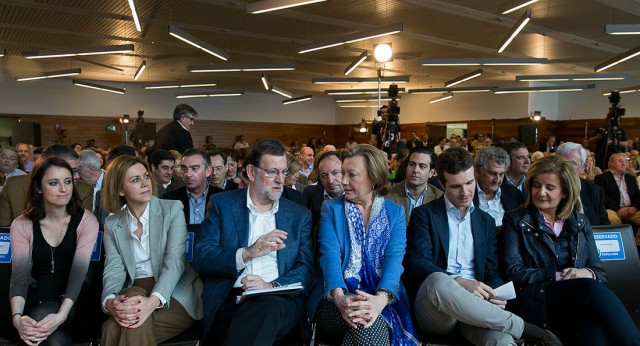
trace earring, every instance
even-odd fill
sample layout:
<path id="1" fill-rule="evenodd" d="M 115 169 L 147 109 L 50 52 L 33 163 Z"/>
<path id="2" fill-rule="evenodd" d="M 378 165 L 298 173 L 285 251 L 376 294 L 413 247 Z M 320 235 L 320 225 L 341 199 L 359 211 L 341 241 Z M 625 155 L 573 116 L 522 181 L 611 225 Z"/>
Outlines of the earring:
<path id="1" fill-rule="evenodd" d="M 121 192 L 120 191 L 119 196 L 124 196 L 124 194 L 125 193 Z"/>

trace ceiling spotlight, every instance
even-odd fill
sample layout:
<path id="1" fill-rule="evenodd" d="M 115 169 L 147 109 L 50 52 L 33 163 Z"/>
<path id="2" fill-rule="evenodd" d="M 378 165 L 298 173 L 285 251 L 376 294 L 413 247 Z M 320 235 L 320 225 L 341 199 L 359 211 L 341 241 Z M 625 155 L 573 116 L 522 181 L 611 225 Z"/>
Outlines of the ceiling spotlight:
<path id="1" fill-rule="evenodd" d="M 362 118 L 362 120 L 359 126 L 360 127 L 359 130 L 360 133 L 366 133 L 367 131 L 367 126 L 366 122 L 364 118 Z"/>
<path id="2" fill-rule="evenodd" d="M 385 43 L 381 44 L 375 45 L 374 50 L 374 56 L 376 60 L 377 61 L 383 63 L 388 61 L 391 60 L 393 53 L 391 45 L 391 43 Z"/>
<path id="3" fill-rule="evenodd" d="M 531 114 L 530 119 L 533 121 L 538 121 L 542 119 L 541 115 L 541 111 L 535 111 Z"/>
<path id="4" fill-rule="evenodd" d="M 122 119 L 122 123 L 124 124 L 128 124 L 130 122 L 130 118 L 129 114 L 124 114 Z"/>

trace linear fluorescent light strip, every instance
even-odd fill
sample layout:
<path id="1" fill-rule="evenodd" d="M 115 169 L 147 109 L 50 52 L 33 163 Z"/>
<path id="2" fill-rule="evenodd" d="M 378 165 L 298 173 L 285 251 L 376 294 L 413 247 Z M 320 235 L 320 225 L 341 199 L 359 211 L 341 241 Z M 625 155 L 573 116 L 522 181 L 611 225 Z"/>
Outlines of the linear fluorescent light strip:
<path id="1" fill-rule="evenodd" d="M 126 89 L 124 88 L 118 88 L 100 84 L 86 81 L 78 80 L 73 79 L 73 83 L 74 85 L 92 89 L 104 91 L 114 93 L 121 94 L 125 94 Z"/>
<path id="2" fill-rule="evenodd" d="M 191 88 L 204 87 L 208 87 L 217 86 L 219 82 L 215 81 L 217 82 L 206 83 L 196 84 L 190 84 L 178 85 L 174 84 L 170 85 L 161 85 L 145 86 L 145 89 L 151 90 L 154 89 L 161 89 L 182 88 Z"/>
<path id="3" fill-rule="evenodd" d="M 368 102 L 387 101 L 391 101 L 391 98 L 380 98 L 382 99 L 374 98 L 363 98 L 361 99 L 336 99 L 335 102 L 338 103 L 345 103 L 364 102 Z"/>
<path id="4" fill-rule="evenodd" d="M 581 91 L 587 89 L 593 88 L 596 86 L 592 84 L 590 85 L 577 85 L 559 86 L 537 87 L 529 87 L 507 88 L 500 88 L 495 91 L 494 90 L 494 94 L 501 94 L 520 93 L 543 92 L 564 92 Z"/>
<path id="5" fill-rule="evenodd" d="M 418 63 L 423 66 L 521 66 L 532 65 L 547 64 L 549 59 L 543 58 L 423 58 L 418 59 Z"/>
<path id="6" fill-rule="evenodd" d="M 135 0 L 128 0 L 129 6 L 131 10 L 133 19 L 134 19 L 134 23 L 138 32 L 141 32 L 141 28 L 139 20 L 135 6 L 134 1 Z"/>
<path id="7" fill-rule="evenodd" d="M 609 90 L 604 91 L 602 95 L 604 96 L 608 96 L 612 93 L 610 92 L 616 91 L 620 93 L 620 94 L 631 93 L 635 92 L 640 91 L 640 86 L 633 86 L 629 87 L 626 87 Z"/>
<path id="8" fill-rule="evenodd" d="M 351 63 L 348 65 L 344 71 L 344 75 L 348 75 L 356 68 L 367 59 L 368 55 L 367 51 L 364 51 Z"/>
<path id="9" fill-rule="evenodd" d="M 513 12 L 530 5 L 534 3 L 540 1 L 538 0 L 531 0 L 526 2 L 509 9 L 501 13 L 504 14 L 502 15 L 507 14 Z"/>
<path id="10" fill-rule="evenodd" d="M 6 49 L 2 49 L 1 51 L 0 49 L 0 57 L 3 57 L 7 54 L 6 51 L 7 53 Z"/>
<path id="11" fill-rule="evenodd" d="M 434 98 L 430 100 L 429 101 L 430 104 L 435 103 L 446 100 L 450 99 L 454 96 L 453 95 L 452 93 L 446 93 L 439 97 Z"/>
<path id="12" fill-rule="evenodd" d="M 134 44 L 127 44 L 125 45 L 116 45 L 92 47 L 69 49 L 29 51 L 23 52 L 24 58 L 31 59 L 50 58 L 57 57 L 84 56 L 89 55 L 112 54 L 123 53 L 128 53 L 134 51 Z"/>
<path id="13" fill-rule="evenodd" d="M 516 24 L 510 31 L 502 42 L 501 41 L 500 47 L 497 51 L 497 53 L 502 53 L 506 48 L 519 33 L 526 25 L 531 19 L 531 11 L 529 8 L 521 17 Z"/>
<path id="14" fill-rule="evenodd" d="M 262 74 L 261 79 L 262 82 L 265 89 L 265 90 L 269 90 L 269 87 L 268 82 L 266 78 L 265 74 Z"/>
<path id="15" fill-rule="evenodd" d="M 213 64 L 207 65 L 198 65 L 188 66 L 187 69 L 190 72 L 248 72 L 271 71 L 287 71 L 296 70 L 298 64 L 257 64 L 235 65 Z"/>
<path id="16" fill-rule="evenodd" d="M 380 82 L 389 83 L 407 83 L 411 80 L 409 76 L 397 76 L 393 77 L 383 77 L 379 79 L 377 77 L 361 78 L 356 77 L 334 78 L 312 78 L 312 83 L 317 84 L 343 84 L 366 83 L 376 83 Z"/>
<path id="17" fill-rule="evenodd" d="M 177 94 L 176 97 L 177 99 L 188 98 L 195 98 L 218 97 L 223 97 L 242 96 L 245 92 L 240 90 L 236 90 L 234 91 L 225 91 L 213 92 L 201 93 L 181 94 Z"/>
<path id="18" fill-rule="evenodd" d="M 293 94 L 292 93 L 280 88 L 273 86 L 272 85 L 271 90 L 272 91 L 283 96 L 288 98 L 292 98 Z"/>
<path id="19" fill-rule="evenodd" d="M 378 106 L 376 105 L 368 105 L 364 104 L 362 105 L 339 105 L 340 108 L 378 108 Z"/>
<path id="20" fill-rule="evenodd" d="M 134 76 L 134 80 L 138 80 L 141 75 L 145 69 L 146 67 L 146 60 L 144 60 L 139 67 Z"/>
<path id="21" fill-rule="evenodd" d="M 227 61 L 229 58 L 229 54 L 225 51 L 221 49 L 214 47 L 208 43 L 196 37 L 191 35 L 184 31 L 169 23 L 168 30 L 170 35 L 175 37 L 216 57 L 222 60 Z"/>
<path id="22" fill-rule="evenodd" d="M 247 13 L 252 14 L 257 14 L 289 8 L 299 6 L 320 2 L 327 1 L 325 0 L 266 0 L 247 4 Z"/>
<path id="23" fill-rule="evenodd" d="M 378 90 L 377 88 L 373 89 L 355 89 L 333 90 L 325 90 L 324 93 L 328 95 L 349 95 L 370 94 L 383 94 L 388 92 L 388 89 L 382 89 Z M 405 88 L 398 88 L 398 92 L 405 92 Z"/>
<path id="24" fill-rule="evenodd" d="M 332 39 L 321 41 L 300 47 L 297 52 L 301 54 L 332 47 L 338 46 L 344 44 L 356 42 L 369 39 L 398 33 L 403 31 L 403 23 L 396 23 L 390 25 L 366 30 L 346 35 L 336 37 Z"/>
<path id="25" fill-rule="evenodd" d="M 24 81 L 44 79 L 51 78 L 56 78 L 68 76 L 77 75 L 81 73 L 81 69 L 79 68 L 75 68 L 77 69 L 60 70 L 47 72 L 41 75 L 37 76 L 17 78 L 16 81 Z"/>
<path id="26" fill-rule="evenodd" d="M 496 87 L 490 86 L 481 86 L 477 87 L 469 87 L 447 88 L 439 88 L 417 89 L 413 89 L 409 90 L 409 94 L 426 94 L 439 93 L 437 94 L 446 93 L 463 93 L 484 92 L 488 92 L 496 89 Z"/>
<path id="27" fill-rule="evenodd" d="M 609 74 L 569 74 L 547 75 L 520 75 L 516 76 L 515 81 L 568 81 L 572 80 L 577 81 L 587 81 L 591 80 L 595 81 L 602 80 L 622 80 L 630 77 L 630 73 L 613 73 Z"/>
<path id="28" fill-rule="evenodd" d="M 297 97 L 295 98 L 291 98 L 287 100 L 283 100 L 281 104 L 286 105 L 301 102 L 310 100 L 313 97 L 310 95 L 306 95 L 304 96 Z"/>
<path id="29" fill-rule="evenodd" d="M 609 24 L 605 26 L 605 34 L 616 35 L 633 35 L 640 34 L 640 24 Z"/>
<path id="30" fill-rule="evenodd" d="M 630 59 L 636 56 L 640 55 L 640 45 L 634 48 L 615 57 L 604 62 L 600 64 L 595 67 L 595 72 L 600 72 L 611 67 Z"/>
<path id="31" fill-rule="evenodd" d="M 453 86 L 478 77 L 482 75 L 483 71 L 482 69 L 478 69 L 471 72 L 453 79 L 449 81 L 445 82 L 445 87 L 451 87 Z"/>

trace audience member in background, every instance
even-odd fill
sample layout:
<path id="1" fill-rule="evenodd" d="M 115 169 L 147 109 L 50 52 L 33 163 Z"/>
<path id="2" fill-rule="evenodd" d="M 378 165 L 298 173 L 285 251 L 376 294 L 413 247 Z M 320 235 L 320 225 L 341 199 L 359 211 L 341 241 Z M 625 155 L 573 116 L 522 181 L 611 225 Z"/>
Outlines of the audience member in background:
<path id="1" fill-rule="evenodd" d="M 352 135 L 350 135 L 346 144 L 345 145 L 345 149 L 348 150 L 354 147 L 358 144 L 355 140 L 355 137 Z"/>
<path id="2" fill-rule="evenodd" d="M 527 198 L 527 192 L 524 186 L 525 176 L 530 165 L 529 153 L 526 146 L 523 143 L 517 142 L 506 143 L 503 149 L 510 155 L 510 165 L 507 170 L 503 184 L 509 184 L 514 186 L 522 192 L 525 199 Z"/>
<path id="3" fill-rule="evenodd" d="M 227 192 L 214 196 L 210 203 L 194 250 L 193 265 L 203 278 L 205 283 L 203 298 L 205 318 L 202 344 L 249 345 L 271 345 L 302 323 L 306 323 L 304 297 L 315 282 L 312 244 L 310 235 L 311 215 L 307 209 L 281 197 L 283 184 L 287 169 L 284 146 L 280 142 L 264 139 L 255 144 L 246 160 L 245 168 L 249 182 L 249 188 Z M 292 298 L 278 295 L 263 295 L 242 304 L 236 304 L 236 296 L 251 288 L 271 288 L 300 282 L 305 289 L 298 295 Z"/>
<path id="4" fill-rule="evenodd" d="M 298 181 L 300 174 L 299 172 L 302 167 L 302 165 L 298 159 L 291 153 L 287 153 L 287 168 L 289 172 L 284 181 L 284 185 L 292 188 L 293 189 L 302 193 L 306 186 Z"/>
<path id="5" fill-rule="evenodd" d="M 33 151 L 33 155 L 34 163 L 41 157 L 43 152 L 43 148 L 41 147 L 35 147 Z"/>
<path id="6" fill-rule="evenodd" d="M 627 173 L 632 174 L 630 175 L 638 176 L 640 172 L 640 156 L 636 153 L 631 153 L 629 157 L 629 164 L 627 169 Z"/>
<path id="7" fill-rule="evenodd" d="M 102 151 L 97 149 L 93 149 L 96 154 L 97 155 L 100 162 L 100 166 L 103 170 L 105 167 L 105 159 L 104 155 Z"/>
<path id="8" fill-rule="evenodd" d="M 98 232 L 98 222 L 91 212 L 83 209 L 78 193 L 74 188 L 72 167 L 62 159 L 53 157 L 41 160 L 34 166 L 29 184 L 26 212 L 14 220 L 11 226 L 12 269 L 10 295 L 12 322 L 24 343 L 28 345 L 72 345 L 70 325 L 74 315 L 73 306 L 77 299 L 87 275 L 91 254 L 95 245 Z"/>
<path id="9" fill-rule="evenodd" d="M 450 334 L 457 331 L 474 345 L 515 345 L 514 339 L 524 338 L 528 343 L 544 345 L 562 345 L 550 332 L 527 323 L 521 318 L 505 310 L 506 301 L 496 299 L 495 288 L 503 284 L 498 268 L 495 222 L 490 215 L 474 207 L 473 198 L 476 188 L 473 163 L 470 153 L 460 148 L 451 148 L 438 157 L 436 168 L 441 183 L 445 188 L 444 196 L 413 210 L 407 229 L 407 251 L 404 262 L 405 267 L 404 281 L 407 286 L 418 324 L 423 331 L 440 334 Z"/>
<path id="10" fill-rule="evenodd" d="M 132 156 L 137 156 L 140 154 L 139 153 L 135 147 L 128 145 L 116 145 L 111 148 L 110 149 L 108 153 L 106 163 L 107 165 L 113 160 L 118 157 L 127 155 Z"/>
<path id="11" fill-rule="evenodd" d="M 400 277 L 403 271 L 402 262 L 404 256 L 406 223 L 402 207 L 383 197 L 387 189 L 387 171 L 385 161 L 380 151 L 371 145 L 361 144 L 347 152 L 342 167 L 345 171 L 342 180 L 346 195 L 324 202 L 320 228 L 320 266 L 324 284 L 317 285 L 311 295 L 310 309 L 315 312 L 314 320 L 322 334 L 331 336 L 344 345 L 419 345 L 411 319 L 410 307 Z"/>
<path id="12" fill-rule="evenodd" d="M 0 169 L 4 174 L 6 178 L 14 176 L 23 175 L 27 174 L 23 169 L 22 171 L 23 166 L 18 151 L 12 146 L 3 146 L 0 150 Z"/>
<path id="13" fill-rule="evenodd" d="M 417 135 L 416 131 L 411 131 L 409 140 L 406 143 L 407 148 L 410 150 L 414 148 L 414 147 L 423 146 L 424 144 L 422 141 L 421 142 L 417 136 Z"/>
<path id="14" fill-rule="evenodd" d="M 536 151 L 531 154 L 530 159 L 531 163 L 532 163 L 541 158 L 545 156 L 546 155 L 542 152 L 540 151 Z"/>
<path id="15" fill-rule="evenodd" d="M 9 227 L 14 219 L 23 213 L 29 187 L 29 175 L 20 175 L 7 178 L 0 194 L 0 227 Z M 72 177 L 74 181 L 75 187 L 80 197 L 83 209 L 93 210 L 93 187 L 89 184 L 79 180 L 79 155 L 74 150 L 67 146 L 60 144 L 52 144 L 43 153 L 42 158 L 48 158 L 55 157 L 63 159 L 71 166 L 73 174 Z"/>
<path id="16" fill-rule="evenodd" d="M 394 133 L 394 130 L 388 121 L 389 113 L 389 107 L 385 105 L 380 108 L 379 113 L 381 120 L 373 125 L 371 129 L 371 133 L 370 144 L 381 150 L 385 151 L 387 154 L 391 154 L 391 148 L 396 148 L 398 142 L 401 138 L 401 129 L 399 123 L 397 126 L 397 133 Z"/>
<path id="17" fill-rule="evenodd" d="M 540 143 L 539 147 L 539 151 L 541 152 L 546 156 L 556 152 L 557 147 L 556 144 L 556 137 L 552 135 L 553 136 L 550 136 L 546 142 Z"/>
<path id="18" fill-rule="evenodd" d="M 306 145 L 309 147 L 315 152 L 317 143 L 317 139 L 314 137 L 310 137 L 312 138 L 309 138 Z"/>
<path id="19" fill-rule="evenodd" d="M 232 148 L 236 150 L 238 150 L 249 147 L 250 146 L 248 142 L 245 140 L 245 136 L 241 134 L 241 135 L 236 136 L 236 140 Z"/>
<path id="20" fill-rule="evenodd" d="M 427 203 L 442 196 L 443 192 L 427 182 L 433 176 L 437 156 L 433 151 L 424 146 L 416 146 L 409 153 L 408 159 L 400 166 L 399 170 L 404 170 L 405 172 L 403 180 L 392 186 L 387 196 L 388 199 L 404 207 L 406 224 L 408 224 L 411 211 L 416 207 Z"/>
<path id="21" fill-rule="evenodd" d="M 640 335 L 624 306 L 611 290 L 604 285 L 607 278 L 599 257 L 591 227 L 580 212 L 580 182 L 573 162 L 559 156 L 548 156 L 532 164 L 525 183 L 529 195 L 526 206 L 507 214 L 503 223 L 502 240 L 502 262 L 506 279 L 513 281 L 517 289 L 516 298 L 509 303 L 510 309 L 531 323 L 547 326 L 567 345 L 640 345 Z"/>
<path id="22" fill-rule="evenodd" d="M 189 149 L 183 153 L 180 169 L 183 173 L 183 177 L 185 186 L 165 193 L 163 199 L 177 200 L 182 202 L 184 215 L 187 224 L 201 224 L 205 216 L 206 207 L 212 195 L 223 191 L 221 188 L 211 185 L 209 182 L 212 171 L 209 156 L 201 150 L 197 149 Z"/>
<path id="23" fill-rule="evenodd" d="M 423 135 L 422 133 L 422 141 L 424 145 L 425 146 L 430 147 L 433 151 L 433 140 L 430 138 L 428 133 L 424 133 Z"/>
<path id="24" fill-rule="evenodd" d="M 318 167 L 319 183 L 315 185 L 310 185 L 305 188 L 303 192 L 308 202 L 308 207 L 312 212 L 314 228 L 319 225 L 322 203 L 326 200 L 341 196 L 344 192 L 342 184 L 342 162 L 336 151 L 332 152 L 324 152 L 318 159 Z"/>
<path id="25" fill-rule="evenodd" d="M 58 132 L 58 136 L 55 143 L 58 144 L 62 144 L 66 146 L 68 146 L 72 143 L 70 143 L 70 139 L 68 137 L 68 131 L 65 129 L 63 129 Z"/>
<path id="26" fill-rule="evenodd" d="M 208 134 L 205 138 L 205 143 L 202 145 L 201 150 L 205 151 L 209 151 L 217 149 L 216 148 L 216 146 L 213 142 L 213 136 L 209 135 Z"/>
<path id="27" fill-rule="evenodd" d="M 23 143 L 18 143 L 15 147 L 19 155 L 20 160 L 24 168 L 23 170 L 27 173 L 31 172 L 31 170 L 35 162 L 32 151 L 31 147 L 27 144 Z"/>
<path id="28" fill-rule="evenodd" d="M 605 205 L 605 198 L 603 188 L 585 179 L 580 179 L 580 195 L 581 209 L 578 210 L 585 215 L 592 226 L 601 225 L 609 225 L 610 223 Z M 577 175 L 584 170 L 584 165 L 587 158 L 587 153 L 581 145 L 573 142 L 565 142 L 557 147 L 556 155 L 561 156 L 573 162 Z"/>
<path id="29" fill-rule="evenodd" d="M 611 156 L 609 160 L 609 170 L 595 177 L 593 181 L 604 189 L 605 199 L 605 205 L 607 209 L 607 214 L 612 225 L 618 225 L 625 221 L 633 224 L 636 226 L 640 225 L 640 193 L 635 176 L 626 173 L 628 162 L 626 155 L 623 153 L 616 153 Z"/>
<path id="30" fill-rule="evenodd" d="M 232 181 L 226 179 L 227 169 L 227 156 L 226 152 L 222 151 L 215 150 L 208 153 L 210 159 L 212 170 L 211 177 L 210 175 L 211 184 L 225 191 L 229 191 L 238 189 L 238 184 Z"/>
<path id="31" fill-rule="evenodd" d="M 81 180 L 93 186 L 93 209 L 92 211 L 98 220 L 99 224 L 103 225 L 108 213 L 103 208 L 101 198 L 104 175 L 105 171 L 101 169 L 98 157 L 93 150 L 88 149 L 80 151 L 79 155 L 79 175 Z"/>
<path id="32" fill-rule="evenodd" d="M 172 191 L 184 186 L 184 180 L 173 176 L 173 172 L 175 164 L 175 159 L 173 155 L 164 149 L 157 149 L 152 154 L 150 158 L 150 165 L 156 186 L 158 198 L 162 198 L 166 192 Z"/>
<path id="33" fill-rule="evenodd" d="M 395 179 L 396 175 L 397 172 L 402 163 L 406 158 L 408 154 L 408 150 L 404 149 L 406 150 L 399 151 L 396 153 L 392 153 L 391 155 L 391 159 L 389 162 L 389 168 L 388 179 L 392 181 Z"/>
<path id="34" fill-rule="evenodd" d="M 437 144 L 434 148 L 434 152 L 437 154 L 435 155 L 439 155 L 443 152 L 449 148 L 446 137 L 440 137 L 438 141 L 438 146 Z"/>
<path id="35" fill-rule="evenodd" d="M 602 170 L 598 167 L 595 164 L 595 154 L 591 152 L 587 155 L 583 172 L 581 173 L 580 178 L 593 182 L 596 175 L 602 174 Z"/>
<path id="36" fill-rule="evenodd" d="M 191 133 L 189 132 L 190 126 L 194 124 L 195 119 L 198 115 L 196 111 L 190 106 L 186 104 L 178 104 L 174 110 L 173 115 L 173 121 L 161 128 L 156 135 L 154 144 L 150 149 L 151 154 L 155 149 L 176 150 L 181 153 L 186 150 L 194 147 Z"/>
<path id="37" fill-rule="evenodd" d="M 514 186 L 502 184 L 505 175 L 506 169 L 510 164 L 510 158 L 507 152 L 501 148 L 491 146 L 480 149 L 476 154 L 474 165 L 477 184 L 477 190 L 474 196 L 474 205 L 481 210 L 484 211 L 493 217 L 497 227 L 501 227 L 503 217 L 506 212 L 517 208 L 524 203 L 524 198 L 521 192 Z"/>
<path id="38" fill-rule="evenodd" d="M 138 157 L 122 156 L 111 162 L 106 172 L 104 205 L 106 209 L 114 214 L 108 217 L 105 226 L 104 241 L 105 253 L 104 286 L 101 299 L 103 311 L 112 316 L 103 324 L 101 342 L 105 345 L 155 345 L 180 333 L 202 317 L 202 303 L 200 297 L 203 287 L 198 275 L 185 260 L 187 232 L 181 204 L 176 201 L 160 200 L 153 196 L 155 186 L 151 178 L 146 161 Z"/>
<path id="39" fill-rule="evenodd" d="M 237 184 L 239 184 L 241 180 L 238 173 L 238 161 L 239 151 L 237 150 L 229 149 L 227 153 L 227 168 L 226 179 L 232 181 Z"/>
<path id="40" fill-rule="evenodd" d="M 88 140 L 87 141 L 87 145 L 83 148 L 86 149 L 90 149 L 95 150 L 96 148 L 97 150 L 96 143 L 95 139 L 90 139 Z"/>
<path id="41" fill-rule="evenodd" d="M 310 147 L 306 146 L 308 147 L 302 147 L 300 153 L 300 159 L 302 163 L 303 166 L 301 170 L 300 169 L 300 174 L 304 175 L 307 177 L 310 175 L 313 170 L 314 156 L 314 150 Z"/>
<path id="42" fill-rule="evenodd" d="M 182 171 L 180 167 L 182 158 L 182 153 L 175 150 L 169 150 L 169 153 L 173 155 L 174 157 L 174 166 L 173 175 L 174 177 L 182 179 L 183 175 Z"/>
<path id="43" fill-rule="evenodd" d="M 74 143 L 69 146 L 75 151 L 79 153 L 82 149 L 82 145 L 79 143 Z"/>
<path id="44" fill-rule="evenodd" d="M 336 147 L 335 146 L 331 144 L 327 144 L 326 146 L 325 144 L 323 151 L 336 151 Z"/>

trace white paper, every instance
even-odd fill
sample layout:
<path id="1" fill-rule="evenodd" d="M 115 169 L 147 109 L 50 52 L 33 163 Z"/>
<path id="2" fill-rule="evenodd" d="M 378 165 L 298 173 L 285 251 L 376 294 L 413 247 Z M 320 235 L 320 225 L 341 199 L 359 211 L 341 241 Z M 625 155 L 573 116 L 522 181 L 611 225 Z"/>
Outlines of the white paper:
<path id="1" fill-rule="evenodd" d="M 492 299 L 503 300 L 510 300 L 516 298 L 516 294 L 513 283 L 512 281 L 509 282 L 499 287 L 494 289 L 496 296 Z"/>

